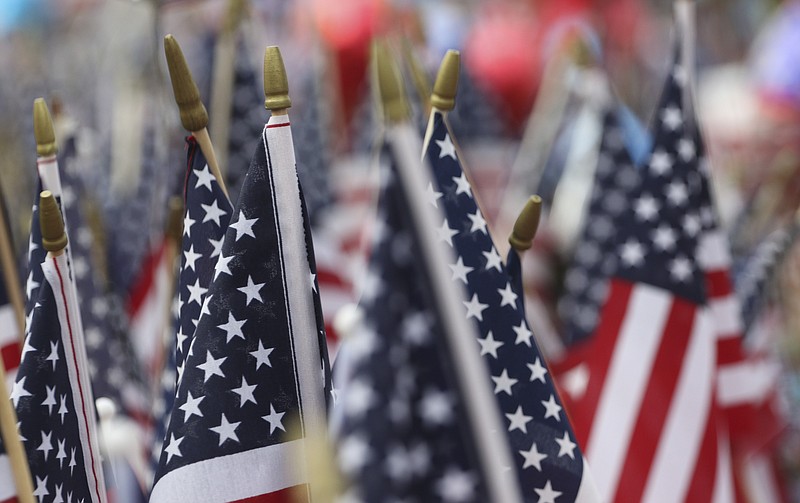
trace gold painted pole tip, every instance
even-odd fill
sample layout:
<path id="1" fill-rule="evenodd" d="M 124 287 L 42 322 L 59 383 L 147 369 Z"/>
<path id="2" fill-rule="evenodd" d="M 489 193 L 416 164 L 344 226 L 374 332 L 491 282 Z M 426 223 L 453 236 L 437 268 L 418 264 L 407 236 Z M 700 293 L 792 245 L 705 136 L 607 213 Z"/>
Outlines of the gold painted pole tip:
<path id="1" fill-rule="evenodd" d="M 431 100 L 431 105 L 436 108 L 442 111 L 451 111 L 454 107 L 458 84 L 460 65 L 460 53 L 456 50 L 448 50 L 443 59 L 440 65 L 434 85 Z"/>
<path id="2" fill-rule="evenodd" d="M 40 195 L 39 208 L 39 220 L 42 236 L 42 242 L 45 249 L 50 252 L 57 252 L 66 248 L 68 241 L 64 226 L 62 215 L 55 198 L 50 191 L 42 191 Z"/>
<path id="3" fill-rule="evenodd" d="M 373 61 L 376 68 L 379 93 L 385 119 L 390 123 L 405 121 L 409 116 L 409 111 L 401 78 L 396 63 L 392 57 L 386 43 L 376 42 L 373 47 Z"/>
<path id="4" fill-rule="evenodd" d="M 542 198 L 537 195 L 533 195 L 527 201 L 523 209 L 518 216 L 509 239 L 511 246 L 518 252 L 523 252 L 531 247 L 538 228 L 541 212 Z"/>
<path id="5" fill-rule="evenodd" d="M 33 109 L 34 132 L 37 148 L 37 156 L 44 157 L 57 154 L 57 147 L 55 137 L 54 127 L 50 112 L 44 98 L 35 98 Z"/>
<path id="6" fill-rule="evenodd" d="M 283 110 L 290 108 L 292 104 L 289 95 L 289 90 L 288 81 L 284 64 L 280 50 L 278 46 L 269 46 L 265 49 L 264 60 L 264 82 L 265 108 L 270 111 Z"/>
<path id="7" fill-rule="evenodd" d="M 199 131 L 207 127 L 209 120 L 207 111 L 201 100 L 198 88 L 189 69 L 184 55 L 177 41 L 172 35 L 168 34 L 164 39 L 164 48 L 175 99 L 179 109 L 181 122 L 184 128 L 189 131 Z"/>

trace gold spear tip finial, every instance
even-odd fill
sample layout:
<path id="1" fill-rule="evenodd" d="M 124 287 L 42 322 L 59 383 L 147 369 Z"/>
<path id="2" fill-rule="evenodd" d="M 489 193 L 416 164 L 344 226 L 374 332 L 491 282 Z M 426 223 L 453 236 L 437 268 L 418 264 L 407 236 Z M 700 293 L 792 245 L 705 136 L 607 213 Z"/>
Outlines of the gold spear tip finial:
<path id="1" fill-rule="evenodd" d="M 265 108 L 271 111 L 284 110 L 290 108 L 292 104 L 289 95 L 289 90 L 288 81 L 284 64 L 280 50 L 278 46 L 269 46 L 265 49 L 264 60 L 264 82 Z"/>
<path id="2" fill-rule="evenodd" d="M 43 98 L 36 98 L 34 101 L 33 113 L 34 125 L 34 132 L 37 148 L 37 156 L 44 157 L 57 154 L 57 148 L 53 122 L 47 104 Z"/>
<path id="3" fill-rule="evenodd" d="M 431 99 L 431 105 L 436 108 L 443 111 L 451 111 L 454 107 L 458 84 L 460 64 L 460 53 L 456 50 L 448 50 L 443 59 L 440 65 L 435 82 Z"/>
<path id="4" fill-rule="evenodd" d="M 527 201 L 523 209 L 518 216 L 509 239 L 511 246 L 520 253 L 530 248 L 538 228 L 541 212 L 542 198 L 537 195 L 533 195 Z"/>
<path id="5" fill-rule="evenodd" d="M 175 99 L 179 109 L 181 122 L 184 128 L 189 131 L 199 131 L 207 127 L 209 120 L 207 111 L 201 100 L 198 88 L 189 69 L 184 55 L 177 41 L 172 35 L 168 34 L 164 39 L 164 48 Z"/>
<path id="6" fill-rule="evenodd" d="M 400 122 L 408 118 L 409 112 L 401 78 L 396 64 L 386 44 L 378 41 L 373 45 L 373 64 L 376 66 L 378 87 L 385 119 L 389 122 Z"/>
<path id="7" fill-rule="evenodd" d="M 42 236 L 42 242 L 45 249 L 50 252 L 57 252 L 63 250 L 67 245 L 68 241 L 64 226 L 62 215 L 55 198 L 50 191 L 45 190 L 41 192 L 39 206 L 39 220 Z"/>

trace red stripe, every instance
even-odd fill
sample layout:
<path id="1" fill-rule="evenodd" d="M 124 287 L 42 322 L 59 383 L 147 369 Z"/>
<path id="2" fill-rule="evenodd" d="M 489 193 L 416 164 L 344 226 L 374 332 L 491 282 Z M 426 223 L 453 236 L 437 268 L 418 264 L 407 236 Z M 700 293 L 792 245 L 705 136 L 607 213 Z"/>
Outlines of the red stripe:
<path id="1" fill-rule="evenodd" d="M 13 342 L 1 348 L 0 349 L 0 356 L 2 359 L 6 371 L 11 371 L 19 367 L 21 356 L 21 348 L 19 342 Z"/>
<path id="2" fill-rule="evenodd" d="M 332 271 L 322 268 L 318 264 L 317 275 L 317 282 L 321 285 L 325 285 L 327 289 L 333 286 L 337 286 L 349 291 L 351 285 L 340 275 Z"/>
<path id="3" fill-rule="evenodd" d="M 629 447 L 617 487 L 616 502 L 637 502 L 641 500 L 646 485 L 653 461 L 674 396 L 696 318 L 696 306 L 684 300 L 675 298 L 673 302 L 662 333 L 658 350 L 655 357 L 630 442 Z"/>
<path id="4" fill-rule="evenodd" d="M 37 166 L 44 163 L 51 163 L 55 161 L 56 160 L 56 156 L 54 155 L 50 155 L 52 156 L 42 157 L 37 157 Z"/>
<path id="5" fill-rule="evenodd" d="M 694 467 L 693 476 L 685 498 L 686 502 L 701 502 L 712 501 L 718 465 L 718 439 L 717 435 L 718 427 L 717 415 L 715 411 L 716 406 L 712 403 L 709 412 L 698 456 Z"/>
<path id="6" fill-rule="evenodd" d="M 127 306 L 127 313 L 131 319 L 135 318 L 151 292 L 156 279 L 156 272 L 161 261 L 162 256 L 166 248 L 166 244 L 163 240 L 162 243 L 146 257 L 136 281 L 130 291 Z"/>
<path id="7" fill-rule="evenodd" d="M 717 269 L 705 272 L 706 284 L 708 291 L 708 298 L 713 299 L 724 297 L 731 295 L 733 291 L 728 269 Z"/>
<path id="8" fill-rule="evenodd" d="M 266 129 L 277 128 L 290 126 L 290 124 L 289 122 L 285 122 L 287 123 L 279 124 L 266 125 Z"/>
<path id="9" fill-rule="evenodd" d="M 610 292 L 602 313 L 596 334 L 592 337 L 591 350 L 588 354 L 589 380 L 584 398 L 576 401 L 574 409 L 571 415 L 574 419 L 573 427 L 579 443 L 585 446 L 588 439 L 593 418 L 605 383 L 605 379 L 627 309 L 629 301 L 634 285 L 630 282 L 614 279 L 610 283 Z"/>
<path id="10" fill-rule="evenodd" d="M 85 398 L 75 345 L 74 335 L 72 329 L 68 302 L 65 295 L 63 278 L 57 261 L 54 257 L 52 260 L 59 279 L 59 283 L 60 291 L 66 317 L 70 345 L 72 349 L 73 364 L 77 377 L 77 381 L 80 398 L 81 410 L 85 420 L 85 430 L 87 441 L 89 444 L 89 451 L 88 455 L 91 461 L 91 469 L 94 477 L 96 494 L 98 502 L 102 500 L 94 457 L 94 449 L 92 445 L 92 436 L 89 430 L 88 418 L 90 413 L 85 408 Z"/>
<path id="11" fill-rule="evenodd" d="M 745 361 L 745 358 L 742 346 L 742 340 L 738 337 L 717 338 L 717 365 L 728 365 Z M 756 361 L 752 357 L 749 361 Z"/>
<path id="12" fill-rule="evenodd" d="M 18 503 L 18 500 L 15 495 L 14 497 L 13 497 L 9 499 L 0 500 L 0 503 Z"/>
<path id="13" fill-rule="evenodd" d="M 232 503 L 301 503 L 309 501 L 307 496 L 308 490 L 305 483 L 303 484 L 283 489 L 270 493 L 233 501 Z"/>

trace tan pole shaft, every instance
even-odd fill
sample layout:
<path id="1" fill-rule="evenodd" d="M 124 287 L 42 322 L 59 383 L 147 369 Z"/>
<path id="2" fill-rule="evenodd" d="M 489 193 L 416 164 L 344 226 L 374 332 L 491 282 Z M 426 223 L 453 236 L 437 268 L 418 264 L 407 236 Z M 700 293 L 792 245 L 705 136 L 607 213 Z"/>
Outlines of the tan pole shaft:
<path id="1" fill-rule="evenodd" d="M 209 135 L 207 128 L 203 128 L 197 131 L 192 131 L 192 135 L 195 137 L 202 152 L 205 157 L 211 172 L 215 177 L 219 185 L 226 197 L 230 197 L 216 157 L 214 148 Z"/>
<path id="2" fill-rule="evenodd" d="M 5 205 L 0 201 L 0 241 L 0 266 L 2 270 L 6 289 L 9 299 L 14 310 L 15 316 L 17 323 L 20 342 L 24 342 L 24 306 L 25 304 L 17 271 L 17 265 L 11 241 L 11 237 L 10 228 L 5 224 L 9 221 L 5 213 Z"/>
<path id="3" fill-rule="evenodd" d="M 6 385 L 6 372 L 2 359 L 0 359 L 0 434 L 3 440 L 3 445 L 9 458 L 14 482 L 17 493 L 16 497 L 19 503 L 36 503 L 33 494 L 33 485 L 26 454 L 17 430 L 17 417 L 8 393 Z"/>

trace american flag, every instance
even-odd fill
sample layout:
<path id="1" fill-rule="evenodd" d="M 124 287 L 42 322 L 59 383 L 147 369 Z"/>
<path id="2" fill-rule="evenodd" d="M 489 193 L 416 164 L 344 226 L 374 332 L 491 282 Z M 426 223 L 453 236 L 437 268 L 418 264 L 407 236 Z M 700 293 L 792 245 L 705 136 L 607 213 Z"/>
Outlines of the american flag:
<path id="1" fill-rule="evenodd" d="M 490 461 L 482 457 L 477 423 L 468 403 L 481 393 L 460 373 L 457 350 L 447 334 L 448 314 L 440 296 L 434 294 L 437 262 L 427 259 L 425 229 L 420 227 L 409 191 L 415 184 L 400 181 L 405 176 L 399 163 L 413 161 L 405 173 L 426 170 L 419 162 L 420 143 L 409 123 L 388 132 L 383 152 L 382 185 L 371 261 L 362 287 L 361 302 L 363 322 L 341 350 L 347 357 L 347 379 L 338 398 L 336 428 L 338 465 L 351 483 L 345 501 L 491 501 L 493 496 L 487 476 L 491 471 Z M 467 348 L 477 366 L 470 370 L 485 388 L 488 409 L 480 411 L 484 417 L 496 416 L 499 427 L 500 413 L 491 397 L 487 374 L 474 346 Z M 527 430 L 529 418 L 520 408 L 511 419 L 516 429 Z M 495 449 L 506 451 L 507 447 L 496 439 L 499 429 L 492 434 L 491 441 Z M 439 286 L 451 290 L 459 300 L 464 295 L 449 282 Z M 469 321 L 458 305 L 454 315 L 463 324 Z M 516 483 L 509 476 L 504 487 L 514 494 Z M 442 217 L 440 210 L 431 209 L 422 197 L 422 211 L 430 211 Z M 541 489 L 552 498 L 558 495 L 548 483 Z M 469 330 L 460 333 L 471 346 Z"/>
<path id="2" fill-rule="evenodd" d="M 177 288 L 178 301 L 177 324 L 177 336 L 172 339 L 172 344 L 165 349 L 174 355 L 169 355 L 162 379 L 162 396 L 155 413 L 155 419 L 161 427 L 156 433 L 156 442 L 154 453 L 157 462 L 161 455 L 161 448 L 174 401 L 176 383 L 182 373 L 186 355 L 194 337 L 194 332 L 201 315 L 201 308 L 214 274 L 214 268 L 222 250 L 223 241 L 233 210 L 230 202 L 213 175 L 197 142 L 192 136 L 186 139 L 187 151 L 187 162 L 184 192 L 184 228 L 182 236 L 182 255 Z"/>
<path id="3" fill-rule="evenodd" d="M 324 334 L 318 300 L 311 238 L 296 171 L 288 115 L 271 116 L 258 144 L 217 260 L 214 277 L 202 305 L 199 323 L 188 351 L 150 501 L 204 500 L 233 501 L 267 495 L 273 498 L 287 497 L 294 490 L 308 491 L 308 471 L 296 470 L 291 457 L 305 455 L 304 436 L 323 430 L 329 379 Z M 189 220 L 184 227 L 188 236 L 200 227 Z"/>
<path id="4" fill-rule="evenodd" d="M 539 350 L 523 313 L 523 299 L 501 259 L 487 228 L 487 223 L 473 196 L 471 185 L 462 168 L 444 116 L 434 110 L 432 133 L 426 154 L 436 182 L 427 189 L 430 204 L 443 208 L 446 217 L 438 231 L 440 240 L 453 247 L 455 262 L 449 265 L 453 283 L 466 288 L 465 314 L 474 322 L 481 354 L 488 365 L 498 405 L 507 419 L 507 436 L 516 461 L 515 466 L 526 501 L 540 501 L 545 493 L 561 501 L 592 501 L 594 488 L 582 455 L 544 359 Z"/>
<path id="5" fill-rule="evenodd" d="M 655 116 L 653 151 L 647 164 L 640 170 L 641 180 L 623 193 L 632 208 L 617 218 L 614 239 L 617 262 L 595 332 L 578 351 L 585 358 L 579 373 L 583 386 L 571 387 L 575 395 L 570 412 L 580 444 L 584 446 L 603 501 L 725 501 L 734 499 L 726 426 L 719 405 L 724 384 L 721 371 L 736 361 L 735 348 L 738 315 L 724 286 L 727 270 L 725 245 L 715 223 L 698 134 L 683 107 L 686 71 L 674 64 Z M 733 351 L 727 352 L 724 343 L 729 340 Z"/>
<path id="6" fill-rule="evenodd" d="M 107 498 L 99 451 L 95 412 L 77 299 L 70 281 L 67 254 L 48 256 L 42 266 L 43 280 L 31 319 L 30 329 L 23 350 L 23 356 L 12 395 L 20 425 L 20 433 L 25 446 L 34 484 L 34 495 L 41 501 L 79 501 L 106 502 Z"/>

